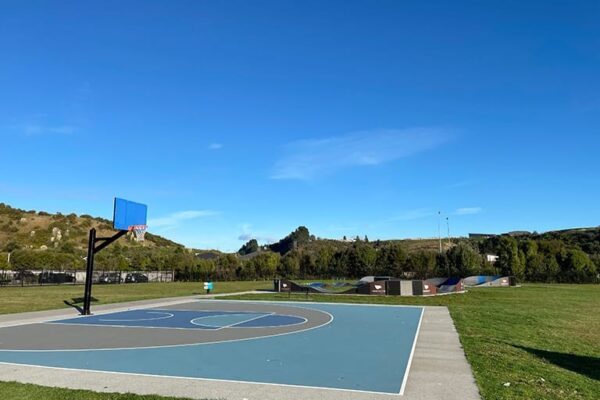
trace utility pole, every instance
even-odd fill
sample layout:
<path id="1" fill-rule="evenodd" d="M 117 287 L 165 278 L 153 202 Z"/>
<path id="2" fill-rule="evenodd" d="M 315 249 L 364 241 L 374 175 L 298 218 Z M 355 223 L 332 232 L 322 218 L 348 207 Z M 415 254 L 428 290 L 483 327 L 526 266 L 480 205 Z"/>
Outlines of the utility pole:
<path id="1" fill-rule="evenodd" d="M 448 248 L 450 248 L 451 241 L 450 236 L 449 218 L 450 217 L 446 217 L 447 227 L 447 232 L 448 244 Z"/>
<path id="2" fill-rule="evenodd" d="M 439 250 L 440 254 L 442 253 L 442 249 L 441 232 L 441 224 L 440 220 L 441 216 L 441 211 L 438 211 L 438 234 L 439 246 Z"/>

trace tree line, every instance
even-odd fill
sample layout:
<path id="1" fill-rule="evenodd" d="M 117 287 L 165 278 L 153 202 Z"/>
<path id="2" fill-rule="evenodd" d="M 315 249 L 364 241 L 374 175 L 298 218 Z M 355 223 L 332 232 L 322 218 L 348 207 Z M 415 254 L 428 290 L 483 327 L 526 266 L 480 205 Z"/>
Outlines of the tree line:
<path id="1" fill-rule="evenodd" d="M 293 279 L 324 279 L 337 278 L 356 279 L 369 275 L 388 276 L 411 279 L 424 279 L 434 277 L 464 277 L 472 275 L 514 275 L 519 281 L 542 282 L 597 282 L 600 269 L 600 253 L 587 254 L 578 243 L 551 237 L 525 237 L 499 236 L 481 240 L 455 239 L 445 252 L 426 250 L 409 251 L 401 242 L 356 240 L 352 243 L 318 239 L 308 233 L 307 228 L 301 227 L 274 245 L 260 246 L 252 240 L 245 244 L 238 253 L 196 252 L 179 247 L 133 247 L 114 244 L 96 256 L 96 270 L 174 270 L 176 280 L 192 281 L 211 280 L 258 280 L 282 277 Z M 85 268 L 84 253 L 71 248 L 50 249 L 45 251 L 14 248 L 6 249 L 0 256 L 0 269 L 30 270 L 37 269 L 71 270 Z M 488 254 L 498 255 L 497 262 L 492 262 L 487 259 Z M 596 249 L 592 243 L 585 249 Z M 10 249 L 10 264 L 8 262 L 8 253 Z"/>

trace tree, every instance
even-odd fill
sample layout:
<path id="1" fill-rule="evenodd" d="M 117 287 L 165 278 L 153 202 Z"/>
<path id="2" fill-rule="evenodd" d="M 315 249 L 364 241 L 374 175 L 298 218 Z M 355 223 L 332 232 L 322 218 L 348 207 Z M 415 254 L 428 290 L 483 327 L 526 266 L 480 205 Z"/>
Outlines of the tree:
<path id="1" fill-rule="evenodd" d="M 469 244 L 465 242 L 462 242 L 447 251 L 447 256 L 451 275 L 464 277 L 466 276 L 479 274 L 483 260 L 478 252 Z"/>
<path id="2" fill-rule="evenodd" d="M 277 269 L 280 263 L 280 255 L 276 253 L 264 253 L 265 260 L 263 268 L 263 277 L 268 278 L 274 278 L 277 272 Z"/>
<path id="3" fill-rule="evenodd" d="M 8 253 L 0 253 L 0 270 L 7 270 L 9 269 L 8 258 Z"/>
<path id="4" fill-rule="evenodd" d="M 216 266 L 216 273 L 217 279 L 222 280 L 234 280 L 236 277 L 236 272 L 239 266 L 240 266 L 240 262 L 237 256 L 233 254 L 226 254 L 221 256 L 217 259 Z"/>
<path id="5" fill-rule="evenodd" d="M 282 277 L 289 278 L 294 278 L 298 276 L 300 268 L 299 255 L 297 251 L 292 251 L 281 258 L 281 262 L 279 268 L 279 273 Z"/>
<path id="6" fill-rule="evenodd" d="M 513 275 L 522 280 L 524 277 L 525 268 L 524 253 L 519 251 L 518 244 L 515 238 L 508 236 L 502 236 L 499 241 L 498 246 L 498 255 L 499 257 L 497 262 L 498 266 L 501 270 L 503 275 Z"/>
<path id="7" fill-rule="evenodd" d="M 132 253 L 130 258 L 130 262 L 131 266 L 134 270 L 146 270 L 150 266 L 151 260 L 146 251 L 141 251 L 141 249 L 135 249 Z M 188 258 L 184 254 L 181 258 L 185 260 L 185 265 L 193 265 L 189 257 Z"/>
<path id="8" fill-rule="evenodd" d="M 379 275 L 386 275 L 400 277 L 405 268 L 408 257 L 406 252 L 400 244 L 392 243 L 382 247 L 378 252 L 375 265 L 375 273 Z"/>
<path id="9" fill-rule="evenodd" d="M 318 249 L 316 258 L 315 263 L 316 274 L 321 277 L 325 277 L 326 275 L 331 276 L 331 271 L 333 268 L 332 264 L 334 255 L 334 249 L 330 246 L 324 246 Z"/>
<path id="10" fill-rule="evenodd" d="M 433 278 L 436 274 L 436 265 L 437 267 L 436 253 L 429 251 L 418 251 L 418 252 L 410 256 L 410 263 L 412 271 L 414 271 L 418 279 L 422 279 Z"/>
<path id="11" fill-rule="evenodd" d="M 310 240 L 310 234 L 308 229 L 304 226 L 300 226 L 294 231 L 278 242 L 271 245 L 269 245 L 269 249 L 274 252 L 278 252 L 280 255 L 284 255 L 290 251 L 302 246 L 306 245 Z"/>
<path id="12" fill-rule="evenodd" d="M 450 264 L 448 259 L 447 252 L 440 253 L 438 252 L 436 256 L 436 270 L 437 268 L 436 275 L 439 277 L 450 276 Z"/>
<path id="13" fill-rule="evenodd" d="M 275 276 L 279 262 L 280 257 L 278 253 L 266 252 L 257 255 L 248 261 L 245 266 L 250 270 L 243 270 L 246 275 L 251 275 L 252 279 L 257 278 L 272 278 Z"/>
<path id="14" fill-rule="evenodd" d="M 563 278 L 571 282 L 576 282 L 578 283 L 591 281 L 595 277 L 596 271 L 596 266 L 585 252 L 578 249 L 572 249 L 567 251 L 567 255 L 563 263 L 562 267 L 564 274 Z"/>
<path id="15" fill-rule="evenodd" d="M 560 266 L 555 256 L 551 255 L 545 255 L 545 265 L 544 280 L 547 282 L 552 282 L 556 281 L 558 276 L 560 273 Z"/>
<path id="16" fill-rule="evenodd" d="M 546 264 L 547 259 L 543 254 L 537 253 L 526 257 L 526 269 L 525 276 L 528 281 L 536 282 L 540 282 L 546 281 L 547 277 Z"/>
<path id="17" fill-rule="evenodd" d="M 259 251 L 259 247 L 258 243 L 256 239 L 251 239 L 241 247 L 238 252 L 241 255 L 245 255 L 253 253 Z"/>
<path id="18" fill-rule="evenodd" d="M 369 275 L 375 274 L 377 258 L 377 251 L 371 246 L 365 243 L 357 243 L 353 248 L 355 254 L 356 266 L 355 264 L 354 276 L 358 278 Z"/>
<path id="19" fill-rule="evenodd" d="M 13 241 L 9 241 L 4 247 L 4 251 L 9 253 L 15 250 L 21 249 L 21 247 L 17 242 Z"/>

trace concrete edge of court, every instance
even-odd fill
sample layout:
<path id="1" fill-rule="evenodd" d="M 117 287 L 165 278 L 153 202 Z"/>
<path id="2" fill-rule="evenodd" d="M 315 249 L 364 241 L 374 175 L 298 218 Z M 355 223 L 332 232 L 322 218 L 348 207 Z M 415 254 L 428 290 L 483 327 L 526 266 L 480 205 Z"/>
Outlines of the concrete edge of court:
<path id="1" fill-rule="evenodd" d="M 389 400 L 393 399 L 410 400 L 450 400 L 454 399 L 474 400 L 480 398 L 478 389 L 460 343 L 457 331 L 446 307 L 432 307 L 424 306 L 424 313 L 412 360 L 404 395 L 357 392 L 344 390 L 309 388 L 279 385 L 154 376 L 53 368 L 0 363 L 0 380 L 36 384 L 46 386 L 107 392 L 150 394 L 197 399 L 258 400 L 278 400 L 284 398 L 288 400 L 343 400 Z M 161 306 L 186 302 L 194 299 L 216 297 L 211 295 L 139 301 L 98 306 L 94 309 L 98 312 L 116 311 L 136 307 Z M 64 310 L 28 313 L 27 318 L 13 318 L 12 324 L 32 323 L 61 315 L 72 315 L 74 310 Z M 3 321 L 10 326 L 12 321 Z M 64 314 L 55 314 L 60 311 Z"/>

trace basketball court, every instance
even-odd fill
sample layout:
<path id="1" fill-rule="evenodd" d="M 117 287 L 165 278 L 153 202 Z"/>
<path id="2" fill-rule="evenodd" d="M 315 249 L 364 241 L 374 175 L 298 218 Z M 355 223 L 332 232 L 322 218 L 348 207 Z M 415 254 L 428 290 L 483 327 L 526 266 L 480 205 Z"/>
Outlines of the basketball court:
<path id="1" fill-rule="evenodd" d="M 242 399 L 381 399 L 400 396 L 410 399 L 478 399 L 476 386 L 446 308 L 297 302 L 241 301 L 193 298 L 104 306 L 91 311 L 92 280 L 95 254 L 129 232 L 134 232 L 137 240 L 143 240 L 146 229 L 147 206 L 118 198 L 114 202 L 114 227 L 117 233 L 108 238 L 96 237 L 95 229 L 90 230 L 84 303 L 80 316 L 69 310 L 33 313 L 37 317 L 15 315 L 0 318 L 0 379 L 98 391 L 128 392 L 197 398 Z"/>
<path id="2" fill-rule="evenodd" d="M 477 390 L 455 333 L 441 327 L 452 322 L 444 308 L 308 303 L 252 302 L 225 300 L 186 300 L 173 303 L 101 311 L 91 316 L 74 316 L 72 311 L 64 311 L 62 315 L 34 322 L 14 320 L 0 328 L 0 373 L 2 379 L 92 390 L 178 395 L 192 398 L 273 399 L 284 397 L 290 399 L 314 398 L 329 399 L 381 399 L 400 396 L 407 399 L 432 398 L 477 398 Z M 452 396 L 439 386 L 452 384 Z"/>
<path id="3" fill-rule="evenodd" d="M 163 376 L 284 385 L 390 394 L 400 394 L 408 372 L 411 357 L 423 310 L 416 307 L 381 307 L 325 304 L 288 304 L 205 300 L 158 308 L 138 309 L 49 321 L 41 323 L 0 328 L 0 361 L 4 362 L 52 367 Z"/>

